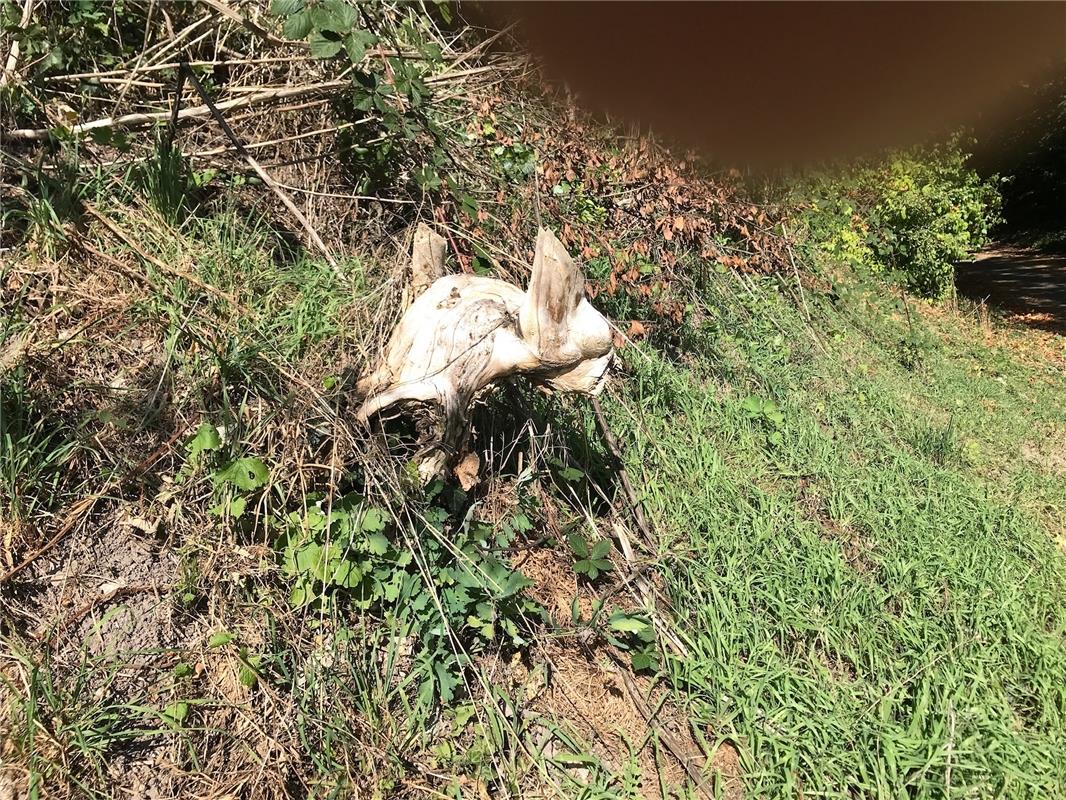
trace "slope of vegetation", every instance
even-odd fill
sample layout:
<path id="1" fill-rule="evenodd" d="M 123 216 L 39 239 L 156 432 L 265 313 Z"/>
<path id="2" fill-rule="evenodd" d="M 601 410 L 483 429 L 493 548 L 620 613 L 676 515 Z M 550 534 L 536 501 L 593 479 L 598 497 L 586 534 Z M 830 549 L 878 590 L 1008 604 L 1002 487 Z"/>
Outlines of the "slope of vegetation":
<path id="1" fill-rule="evenodd" d="M 16 796 L 469 797 L 1056 796 L 1066 784 L 1066 559 L 1066 377 L 1063 339 L 1010 328 L 950 299 L 935 306 L 900 289 L 941 296 L 951 260 L 982 243 L 997 206 L 955 146 L 894 157 L 768 195 L 696 159 L 584 117 L 539 83 L 531 66 L 442 6 L 399 8 L 287 0 L 240 6 L 240 21 L 197 5 L 51 3 L 24 21 L 5 5 L 4 30 L 23 44 L 18 80 L 3 95 L 4 166 L 0 341 L 0 789 Z M 583 264 L 595 304 L 617 322 L 621 364 L 597 413 L 586 398 L 544 397 L 515 380 L 478 401 L 469 452 L 453 477 L 421 486 L 414 468 L 421 441 L 399 421 L 373 433 L 353 423 L 354 381 L 374 359 L 404 305 L 409 231 L 426 219 L 449 238 L 449 268 L 524 281 L 537 225 L 550 225 Z M 173 65 L 183 57 L 248 151 L 239 152 Z M 153 128 L 102 124 L 79 133 L 71 124 L 132 112 L 159 114 Z M 171 91 L 181 84 L 188 116 L 170 130 Z"/>

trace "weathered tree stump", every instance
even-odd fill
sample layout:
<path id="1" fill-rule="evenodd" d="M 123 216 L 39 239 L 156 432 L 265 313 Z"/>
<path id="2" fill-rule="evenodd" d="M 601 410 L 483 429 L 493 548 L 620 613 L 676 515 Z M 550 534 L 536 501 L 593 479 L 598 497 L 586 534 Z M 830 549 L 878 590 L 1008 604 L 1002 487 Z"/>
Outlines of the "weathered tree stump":
<path id="1" fill-rule="evenodd" d="M 412 290 L 415 295 L 388 342 L 380 364 L 356 386 L 365 399 L 356 417 L 363 422 L 385 409 L 406 401 L 437 404 L 443 412 L 440 441 L 443 450 L 420 467 L 424 479 L 439 473 L 457 452 L 467 427 L 467 413 L 476 395 L 496 380 L 515 374 L 526 374 L 540 389 L 596 394 L 602 389 L 614 351 L 609 322 L 585 299 L 583 274 L 548 228 L 539 231 L 530 281 L 526 292 L 502 280 L 470 275 L 443 275 L 444 241 L 422 224 L 416 232 L 412 256 Z"/>

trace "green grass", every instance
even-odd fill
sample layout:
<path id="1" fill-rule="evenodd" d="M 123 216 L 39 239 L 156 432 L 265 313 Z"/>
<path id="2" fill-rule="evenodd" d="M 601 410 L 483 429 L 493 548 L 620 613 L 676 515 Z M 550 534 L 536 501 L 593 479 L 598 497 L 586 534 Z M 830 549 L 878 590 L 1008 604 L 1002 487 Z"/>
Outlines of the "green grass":
<path id="1" fill-rule="evenodd" d="M 1066 787 L 1066 613 L 1066 559 L 1054 543 L 1066 510 L 1066 480 L 1023 461 L 1019 444 L 1046 436 L 1063 423 L 1064 379 L 1050 370 L 1027 368 L 963 335 L 952 341 L 927 330 L 932 347 L 921 370 L 906 370 L 895 356 L 906 327 L 893 303 L 882 299 L 843 309 L 818 301 L 813 329 L 823 344 L 816 345 L 794 304 L 781 298 L 769 279 L 747 294 L 730 278 L 708 295 L 714 315 L 694 368 L 671 365 L 651 350 L 629 356 L 638 378 L 623 389 L 614 420 L 630 443 L 628 458 L 665 540 L 662 562 L 679 632 L 691 652 L 668 663 L 669 681 L 709 739 L 731 740 L 739 749 L 752 796 L 1051 797 Z M 779 427 L 751 417 L 743 402 L 748 395 L 775 399 L 784 417 Z M 965 327 L 958 317 L 940 325 Z"/>
<path id="2" fill-rule="evenodd" d="M 626 348 L 627 372 L 603 402 L 663 545 L 655 565 L 672 606 L 672 625 L 686 652 L 662 657 L 660 675 L 708 753 L 724 741 L 738 749 L 748 796 L 911 797 L 1050 797 L 1066 784 L 1066 664 L 1064 633 L 1066 480 L 1026 454 L 1062 436 L 1065 380 L 1053 365 L 983 341 L 965 314 L 904 309 L 892 291 L 858 283 L 804 298 L 810 320 L 783 281 L 713 273 L 693 296 L 695 315 L 668 348 Z M 87 536 L 106 535 L 114 510 L 145 501 L 143 514 L 166 519 L 158 546 L 178 550 L 181 564 L 168 602 L 191 636 L 139 667 L 145 691 L 109 693 L 129 654 L 97 658 L 69 653 L 60 666 L 5 629 L 2 661 L 13 759 L 31 772 L 39 791 L 106 797 L 113 781 L 105 765 L 115 754 L 167 742 L 189 780 L 220 783 L 230 776 L 207 773 L 223 751 L 250 769 L 268 753 L 284 753 L 262 784 L 277 793 L 297 786 L 316 798 L 374 789 L 386 795 L 428 785 L 457 797 L 480 780 L 519 796 L 530 785 L 577 797 L 637 797 L 641 764 L 635 753 L 615 752 L 611 771 L 571 727 L 537 715 L 483 670 L 503 654 L 461 630 L 464 647 L 482 649 L 448 707 L 421 697 L 417 620 L 386 604 L 368 613 L 343 601 L 295 609 L 276 546 L 285 515 L 394 475 L 378 450 L 362 451 L 346 422 L 340 372 L 361 365 L 382 321 L 384 270 L 354 259 L 335 272 L 250 215 L 228 207 L 213 216 L 189 216 L 176 227 L 142 208 L 108 212 L 169 269 L 141 264 L 125 311 L 107 333 L 33 345 L 50 357 L 117 362 L 149 341 L 156 365 L 120 404 L 80 373 L 46 404 L 48 358 L 33 358 L 2 375 L 0 486 L 6 508 L 43 541 L 66 508 L 176 434 L 178 443 L 145 480 L 109 490 L 86 523 Z M 555 512 L 589 526 L 590 543 L 610 534 L 600 501 L 574 502 L 549 477 L 580 466 L 569 489 L 589 490 L 583 473 L 611 488 L 608 471 L 594 465 L 602 449 L 583 400 L 531 402 L 541 448 L 555 460 L 506 485 L 515 503 L 540 479 Z M 416 521 L 431 505 L 395 484 L 378 498 L 399 522 L 391 534 L 428 570 L 427 546 L 437 535 Z M 224 429 L 209 469 L 189 466 L 189 443 L 203 422 Z M 241 458 L 258 460 L 268 476 L 247 490 L 211 478 Z M 509 447 L 508 426 L 524 433 L 527 407 L 508 398 L 494 406 L 501 431 L 481 430 Z M 580 651 L 604 626 L 573 627 L 537 633 Z M 540 501 L 523 507 L 536 540 L 546 524 Z M 583 591 L 609 593 L 620 571 L 617 566 Z M 236 498 L 248 507 L 241 518 L 210 510 Z M 11 340 L 34 322 L 29 311 L 4 328 Z M 438 651 L 455 651 L 458 639 L 442 625 Z M 579 560 L 563 540 L 539 543 Z M 112 241 L 96 242 L 118 258 L 130 254 Z M 548 730 L 556 756 L 542 750 Z M 342 467 L 327 467 L 339 447 Z M 211 645 L 220 630 L 234 638 Z M 183 707 L 179 725 L 166 715 Z"/>

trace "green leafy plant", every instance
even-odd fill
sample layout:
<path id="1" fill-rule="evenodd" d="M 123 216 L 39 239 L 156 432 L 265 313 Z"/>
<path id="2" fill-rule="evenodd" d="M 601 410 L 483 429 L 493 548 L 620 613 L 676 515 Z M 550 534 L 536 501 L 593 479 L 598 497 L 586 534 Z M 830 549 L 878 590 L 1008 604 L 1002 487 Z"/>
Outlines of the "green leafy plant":
<path id="1" fill-rule="evenodd" d="M 220 430 L 210 423 L 205 422 L 200 425 L 196 433 L 187 444 L 188 456 L 186 464 L 176 477 L 179 482 L 187 480 L 195 469 L 204 469 L 208 471 L 218 502 L 209 509 L 210 514 L 228 519 L 239 520 L 246 513 L 249 501 L 269 482 L 270 474 L 266 464 L 258 457 L 244 456 L 225 458 L 223 454 L 224 442 Z"/>
<path id="2" fill-rule="evenodd" d="M 69 474 L 69 465 L 77 456 L 82 447 L 72 426 L 50 414 L 45 403 L 30 393 L 20 369 L 0 377 L 0 515 L 7 516 L 13 521 L 24 520 L 50 508 L 62 498 Z"/>
<path id="3" fill-rule="evenodd" d="M 313 507 L 305 513 L 293 512 L 287 516 L 288 529 L 280 545 L 284 573 L 294 579 L 289 600 L 295 606 L 304 606 L 317 600 L 327 602 L 335 588 L 351 589 L 353 600 L 367 608 L 376 600 L 388 599 L 395 600 L 400 588 L 393 577 L 411 562 L 411 553 L 395 551 L 383 532 L 386 526 L 386 515 L 378 508 L 365 505 L 359 497 L 346 497 L 331 508 Z"/>
<path id="4" fill-rule="evenodd" d="M 609 642 L 620 649 L 630 652 L 631 664 L 636 672 L 655 671 L 659 665 L 659 657 L 654 626 L 643 616 L 617 611 L 608 618 L 607 623 L 610 633 L 607 638 Z"/>
<path id="5" fill-rule="evenodd" d="M 24 240 L 43 257 L 51 259 L 57 258 L 69 248 L 71 232 L 82 220 L 83 201 L 93 186 L 93 181 L 81 175 L 76 151 L 67 145 L 63 145 L 54 171 L 39 169 L 24 172 L 15 200 L 4 213 L 4 217 L 10 216 L 16 227 L 24 232 Z"/>
<path id="6" fill-rule="evenodd" d="M 492 154 L 497 167 L 506 179 L 514 183 L 519 183 L 529 178 L 536 170 L 537 156 L 536 152 L 532 147 L 517 141 L 507 145 L 499 144 L 492 147 Z"/>
<path id="7" fill-rule="evenodd" d="M 497 640 L 517 648 L 526 645 L 525 621 L 542 617 L 542 609 L 522 594 L 530 580 L 495 556 L 492 550 L 509 546 L 515 537 L 532 525 L 521 511 L 497 526 L 473 520 L 457 526 L 445 505 L 431 505 L 421 515 L 426 528 L 408 533 L 421 543 L 416 551 L 408 548 L 394 520 L 359 494 L 349 494 L 328 505 L 321 501 L 305 512 L 291 512 L 286 519 L 287 529 L 278 543 L 283 571 L 293 582 L 289 601 L 295 606 L 319 607 L 340 602 L 393 617 L 412 630 L 421 642 L 416 662 L 421 678 L 420 696 L 427 701 L 435 696 L 448 703 L 454 698 L 469 654 Z M 440 499 L 441 485 L 430 487 L 431 499 Z"/>
<path id="8" fill-rule="evenodd" d="M 552 187 L 552 195 L 563 200 L 566 217 L 575 218 L 587 225 L 595 227 L 601 227 L 607 222 L 607 209 L 587 194 L 585 187 L 581 184 L 563 180 Z M 653 270 L 653 265 L 643 265 Z M 650 271 L 646 272 L 642 269 L 642 274 L 650 274 Z"/>
<path id="9" fill-rule="evenodd" d="M 803 222 L 821 257 L 895 278 L 909 290 L 925 298 L 941 298 L 953 288 L 954 264 L 965 259 L 987 242 L 990 229 L 999 219 L 1000 199 L 994 179 L 984 180 L 968 165 L 968 158 L 956 139 L 944 147 L 896 152 L 880 162 L 862 164 L 851 169 L 817 177 L 800 191 Z"/>
<path id="10" fill-rule="evenodd" d="M 963 448 L 958 438 L 955 426 L 955 419 L 953 415 L 944 426 L 938 425 L 926 422 L 919 423 L 913 437 L 913 444 L 917 453 L 929 459 L 934 465 L 942 467 L 955 464 L 961 460 L 963 452 Z"/>
<path id="11" fill-rule="evenodd" d="M 568 538 L 568 543 L 576 558 L 573 568 L 576 573 L 586 576 L 590 580 L 595 580 L 602 573 L 613 570 L 613 566 L 607 556 L 612 547 L 611 542 L 605 539 L 591 543 L 584 537 L 577 533 L 572 533 Z"/>
<path id="12" fill-rule="evenodd" d="M 440 46 L 432 40 L 427 18 L 410 18 L 406 24 L 397 25 L 394 12 L 386 6 L 371 4 L 350 5 L 342 0 L 273 0 L 270 13 L 281 20 L 281 34 L 287 38 L 307 41 L 312 57 L 323 60 L 341 59 L 351 66 L 352 81 L 349 99 L 337 110 L 360 124 L 347 128 L 340 136 L 343 159 L 357 176 L 361 193 L 400 187 L 407 180 L 423 191 L 435 192 L 457 184 L 448 175 L 447 130 L 438 124 L 427 103 L 432 93 L 425 79 L 443 60 Z M 365 58 L 369 49 L 382 43 L 395 52 L 371 59 Z M 419 59 L 401 57 L 399 50 L 417 51 Z"/>
<path id="13" fill-rule="evenodd" d="M 748 396 L 741 402 L 741 409 L 748 419 L 759 424 L 768 430 L 768 439 L 772 444 L 779 445 L 783 442 L 782 431 L 784 423 L 784 416 L 775 401 L 767 398 L 762 398 L 755 396 Z"/>
<path id="14" fill-rule="evenodd" d="M 162 136 L 158 141 L 152 158 L 146 160 L 138 169 L 138 176 L 141 187 L 152 206 L 171 224 L 180 222 L 188 212 L 195 185 L 186 156 Z"/>

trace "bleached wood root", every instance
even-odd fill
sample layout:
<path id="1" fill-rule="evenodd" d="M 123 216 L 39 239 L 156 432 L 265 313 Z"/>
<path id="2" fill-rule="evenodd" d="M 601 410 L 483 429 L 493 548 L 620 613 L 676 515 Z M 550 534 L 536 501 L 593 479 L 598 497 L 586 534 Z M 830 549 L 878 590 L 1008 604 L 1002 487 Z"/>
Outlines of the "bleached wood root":
<path id="1" fill-rule="evenodd" d="M 525 374 L 542 389 L 596 394 L 602 389 L 613 355 L 612 334 L 607 320 L 585 299 L 583 274 L 551 231 L 540 229 L 529 286 L 526 292 L 504 281 L 472 275 L 439 276 L 421 294 L 416 289 L 435 271 L 443 271 L 443 241 L 429 230 L 420 228 L 415 237 L 412 264 L 413 301 L 394 331 L 377 368 L 359 382 L 357 389 L 366 399 L 356 415 L 361 422 L 402 401 L 434 402 L 442 408 L 442 453 L 423 466 L 423 477 L 440 470 L 450 455 L 456 453 L 467 427 L 467 412 L 476 395 L 493 382 L 510 375 Z"/>
<path id="2" fill-rule="evenodd" d="M 424 223 L 419 223 L 414 235 L 410 268 L 410 281 L 405 293 L 403 304 L 404 309 L 438 279 L 444 275 L 444 261 L 447 242 L 443 237 L 433 231 Z"/>

